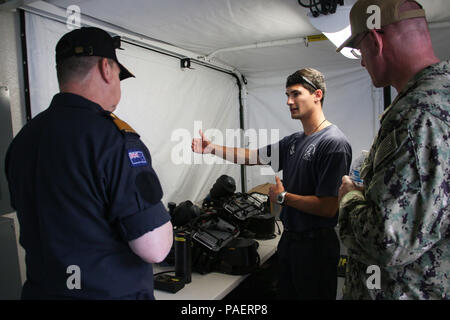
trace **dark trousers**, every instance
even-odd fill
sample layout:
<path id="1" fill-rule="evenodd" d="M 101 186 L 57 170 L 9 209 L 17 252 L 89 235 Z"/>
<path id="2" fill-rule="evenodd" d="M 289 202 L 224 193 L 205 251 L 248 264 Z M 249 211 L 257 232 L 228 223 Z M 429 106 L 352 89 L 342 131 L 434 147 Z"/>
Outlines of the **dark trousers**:
<path id="1" fill-rule="evenodd" d="M 280 298 L 284 300 L 335 300 L 337 291 L 337 266 L 340 254 L 340 246 L 338 238 L 333 228 L 325 228 L 299 233 L 284 231 L 278 245 L 277 251 L 279 262 L 279 278 L 278 282 Z"/>

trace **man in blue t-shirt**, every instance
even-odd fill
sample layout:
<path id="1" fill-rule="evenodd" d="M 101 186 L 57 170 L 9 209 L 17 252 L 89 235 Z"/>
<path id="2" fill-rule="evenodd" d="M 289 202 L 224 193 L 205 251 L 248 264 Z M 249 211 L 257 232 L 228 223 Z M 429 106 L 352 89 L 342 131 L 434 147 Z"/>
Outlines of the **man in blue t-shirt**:
<path id="1" fill-rule="evenodd" d="M 276 184 L 270 188 L 269 195 L 271 201 L 281 204 L 283 208 L 280 217 L 285 229 L 278 245 L 280 298 L 285 299 L 325 299 L 332 300 L 336 298 L 337 284 L 337 265 L 340 253 L 339 241 L 334 228 L 337 224 L 338 202 L 337 196 L 342 176 L 348 174 L 350 168 L 352 151 L 347 139 L 337 126 L 326 120 L 322 109 L 326 88 L 323 75 L 315 69 L 307 68 L 296 72 L 287 78 L 286 87 L 287 102 L 292 119 L 301 120 L 304 130 L 283 138 L 277 143 L 255 150 L 227 147 L 213 144 L 200 132 L 201 138 L 192 139 L 192 151 L 199 153 L 211 153 L 230 161 L 252 165 L 261 165 L 270 164 L 275 171 L 283 171 L 283 182 L 276 176 Z"/>

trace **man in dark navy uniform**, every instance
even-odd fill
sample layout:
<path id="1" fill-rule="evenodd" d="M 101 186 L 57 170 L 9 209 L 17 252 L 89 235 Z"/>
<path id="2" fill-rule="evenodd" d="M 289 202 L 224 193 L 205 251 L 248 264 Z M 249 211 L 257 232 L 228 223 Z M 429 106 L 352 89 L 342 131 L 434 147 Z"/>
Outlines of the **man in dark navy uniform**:
<path id="1" fill-rule="evenodd" d="M 151 263 L 160 262 L 165 258 L 172 245 L 172 227 L 169 216 L 161 201 L 163 193 L 156 173 L 152 167 L 150 153 L 132 128 L 112 114 L 119 102 L 121 94 L 120 81 L 134 76 L 118 62 L 115 51 L 120 45 L 120 38 L 111 36 L 103 30 L 96 28 L 81 28 L 64 35 L 59 41 L 56 48 L 57 71 L 60 93 L 55 95 L 49 108 L 30 121 L 13 140 L 8 151 L 6 161 L 6 172 L 10 190 L 12 206 L 17 210 L 20 227 L 20 242 L 26 252 L 27 277 L 22 293 L 22 299 L 153 299 L 153 272 Z"/>

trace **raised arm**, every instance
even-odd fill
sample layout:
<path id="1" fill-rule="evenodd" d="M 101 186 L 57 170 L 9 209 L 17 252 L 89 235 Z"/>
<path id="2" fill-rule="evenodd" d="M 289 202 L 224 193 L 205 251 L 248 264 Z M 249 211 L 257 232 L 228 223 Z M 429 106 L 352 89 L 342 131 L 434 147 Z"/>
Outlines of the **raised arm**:
<path id="1" fill-rule="evenodd" d="M 214 144 L 204 136 L 203 130 L 199 130 L 200 138 L 193 138 L 191 148 L 193 152 L 203 154 L 213 154 L 226 160 L 237 164 L 254 165 L 260 165 L 262 164 L 258 156 L 257 150 L 252 150 L 244 148 L 230 147 L 222 146 Z"/>

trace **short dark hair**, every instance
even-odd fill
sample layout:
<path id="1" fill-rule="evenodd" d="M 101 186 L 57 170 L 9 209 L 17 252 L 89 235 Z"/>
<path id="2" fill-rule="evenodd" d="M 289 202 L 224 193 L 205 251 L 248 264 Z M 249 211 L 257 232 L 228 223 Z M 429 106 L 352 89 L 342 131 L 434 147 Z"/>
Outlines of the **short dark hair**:
<path id="1" fill-rule="evenodd" d="M 286 82 L 286 88 L 295 85 L 300 84 L 312 94 L 318 89 L 322 90 L 323 96 L 321 100 L 322 107 L 324 99 L 326 88 L 325 82 L 323 74 L 319 71 L 312 68 L 306 68 L 297 71 L 289 76 Z M 312 83 L 315 87 L 315 88 L 308 83 L 308 81 Z"/>
<path id="2" fill-rule="evenodd" d="M 61 85 L 73 80 L 82 78 L 104 57 L 92 56 L 72 56 L 58 63 L 56 67 L 58 82 Z M 109 64 L 112 65 L 114 60 L 108 59 Z"/>

